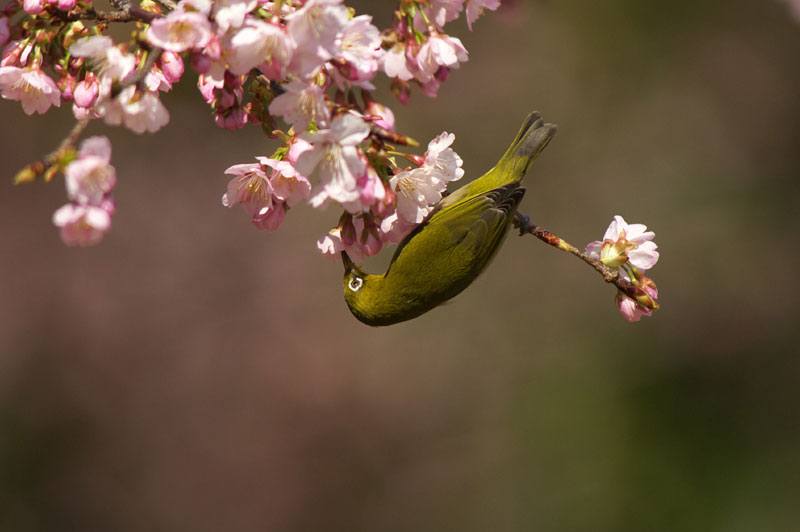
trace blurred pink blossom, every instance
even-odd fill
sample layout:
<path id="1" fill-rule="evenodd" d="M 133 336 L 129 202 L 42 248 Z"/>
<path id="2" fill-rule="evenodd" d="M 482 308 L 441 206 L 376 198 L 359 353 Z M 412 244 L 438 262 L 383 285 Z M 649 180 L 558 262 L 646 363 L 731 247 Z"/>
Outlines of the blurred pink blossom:
<path id="1" fill-rule="evenodd" d="M 253 18 L 248 18 L 239 30 L 228 36 L 223 42 L 223 53 L 228 64 L 228 69 L 235 74 L 240 75 L 247 74 L 252 69 L 264 63 L 270 65 L 270 69 L 280 73 L 289 64 L 295 45 L 286 32 L 279 26 Z"/>
<path id="2" fill-rule="evenodd" d="M 174 10 L 166 16 L 154 19 L 147 30 L 145 35 L 148 42 L 165 50 L 179 53 L 187 50 L 203 48 L 210 40 L 212 32 L 210 23 L 205 15 L 197 12 L 190 12 L 179 10 Z"/>
<path id="3" fill-rule="evenodd" d="M 66 187 L 69 198 L 81 204 L 100 205 L 105 195 L 112 190 L 116 183 L 116 173 L 114 167 L 110 165 L 111 153 L 111 144 L 108 138 L 103 136 L 95 136 L 84 139 L 76 159 L 70 162 L 64 170 Z"/>
<path id="4" fill-rule="evenodd" d="M 59 228 L 62 241 L 66 244 L 72 246 L 87 246 L 94 245 L 100 242 L 104 235 L 111 228 L 111 212 L 113 212 L 113 204 L 100 206 L 71 204 L 62 205 L 54 214 L 52 219 L 55 226 Z"/>
<path id="5" fill-rule="evenodd" d="M 458 38 L 445 35 L 433 34 L 428 39 L 420 48 L 419 52 L 416 57 L 419 64 L 419 72 L 415 74 L 418 80 L 424 83 L 431 81 L 442 66 L 451 69 L 457 69 L 460 62 L 466 62 L 468 58 L 467 52 L 460 40 Z"/>
<path id="6" fill-rule="evenodd" d="M 59 107 L 61 102 L 60 92 L 55 82 L 41 70 L 37 67 L 30 67 L 22 68 L 10 66 L 2 66 L 0 70 L 0 95 L 6 99 L 20 101 L 25 113 L 30 115 L 35 112 L 43 114 L 52 106 Z"/>
<path id="7" fill-rule="evenodd" d="M 324 128 L 329 125 L 330 115 L 326 105 L 322 88 L 317 85 L 309 84 L 299 81 L 292 81 L 284 86 L 285 92 L 274 99 L 269 106 L 270 113 L 277 116 L 282 116 L 288 123 L 292 125 L 297 133 L 302 133 L 308 129 L 309 123 L 313 120 L 318 128 Z"/>
<path id="8" fill-rule="evenodd" d="M 140 134 L 146 131 L 152 133 L 158 130 L 169 122 L 169 113 L 159 99 L 156 93 L 138 91 L 136 85 L 124 88 L 118 97 L 105 102 L 100 105 L 98 111 L 103 117 L 106 123 L 110 125 L 123 125 L 136 133 Z"/>
<path id="9" fill-rule="evenodd" d="M 301 77 L 308 77 L 328 60 L 339 55 L 340 47 L 337 41 L 340 33 L 348 23 L 349 19 L 347 8 L 342 4 L 342 0 L 309 0 L 304 6 L 286 17 L 289 34 L 297 46 L 290 67 L 292 72 Z"/>
<path id="10" fill-rule="evenodd" d="M 483 13 L 485 9 L 492 10 L 497 10 L 500 6 L 500 0 L 467 0 L 467 6 L 466 13 L 468 26 L 471 31 L 472 29 L 472 25 Z"/>

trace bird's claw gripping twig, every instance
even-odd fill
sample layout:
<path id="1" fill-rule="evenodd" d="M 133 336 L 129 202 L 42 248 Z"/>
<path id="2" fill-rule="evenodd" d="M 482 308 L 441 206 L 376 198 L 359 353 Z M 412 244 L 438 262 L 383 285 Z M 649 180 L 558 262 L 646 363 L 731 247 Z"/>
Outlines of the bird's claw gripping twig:
<path id="1" fill-rule="evenodd" d="M 531 223 L 530 217 L 521 213 L 516 212 L 514 218 L 513 224 L 515 228 L 519 230 L 519 236 L 522 236 L 526 234 L 531 232 L 536 229 L 536 224 Z"/>

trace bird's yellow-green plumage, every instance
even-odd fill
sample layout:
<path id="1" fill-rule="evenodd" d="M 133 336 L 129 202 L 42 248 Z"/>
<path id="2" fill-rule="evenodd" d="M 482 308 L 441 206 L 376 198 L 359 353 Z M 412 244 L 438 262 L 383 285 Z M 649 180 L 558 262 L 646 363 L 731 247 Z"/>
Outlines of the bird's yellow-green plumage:
<path id="1" fill-rule="evenodd" d="M 458 189 L 440 201 L 429 216 L 400 243 L 384 275 L 368 275 L 354 265 L 343 251 L 345 299 L 351 311 L 360 321 L 373 326 L 388 325 L 414 318 L 454 297 L 468 286 L 488 264 L 503 242 L 525 191 L 519 184 L 530 164 L 555 135 L 556 125 L 544 123 L 539 114 L 535 112 L 529 115 L 509 148 L 494 168 L 481 177 Z"/>

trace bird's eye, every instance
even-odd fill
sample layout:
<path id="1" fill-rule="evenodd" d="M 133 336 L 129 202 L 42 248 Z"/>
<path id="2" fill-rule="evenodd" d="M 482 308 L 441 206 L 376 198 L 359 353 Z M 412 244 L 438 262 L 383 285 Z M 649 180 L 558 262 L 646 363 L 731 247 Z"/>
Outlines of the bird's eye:
<path id="1" fill-rule="evenodd" d="M 359 290 L 363 284 L 363 279 L 362 279 L 358 277 L 353 277 L 349 282 L 349 288 L 354 292 Z"/>

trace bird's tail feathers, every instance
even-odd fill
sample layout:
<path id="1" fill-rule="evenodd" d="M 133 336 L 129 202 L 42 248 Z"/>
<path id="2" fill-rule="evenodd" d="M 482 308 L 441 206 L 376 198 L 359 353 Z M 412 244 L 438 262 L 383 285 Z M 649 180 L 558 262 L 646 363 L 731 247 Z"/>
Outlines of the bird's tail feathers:
<path id="1" fill-rule="evenodd" d="M 508 172 L 520 179 L 524 176 L 529 166 L 555 135 L 557 128 L 555 124 L 545 123 L 538 112 L 532 112 L 526 118 L 513 142 L 496 166 L 496 169 L 501 171 L 505 174 Z"/>

